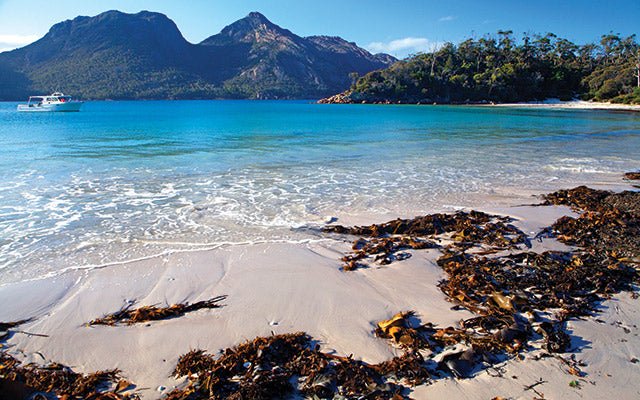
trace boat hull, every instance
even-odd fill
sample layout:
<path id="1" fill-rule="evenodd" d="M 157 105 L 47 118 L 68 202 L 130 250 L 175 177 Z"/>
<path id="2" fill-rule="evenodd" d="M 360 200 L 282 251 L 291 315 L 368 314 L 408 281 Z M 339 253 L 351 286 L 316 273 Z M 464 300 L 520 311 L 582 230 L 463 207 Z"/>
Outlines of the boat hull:
<path id="1" fill-rule="evenodd" d="M 69 102 L 52 104 L 32 104 L 28 105 L 24 104 L 18 105 L 17 111 L 22 112 L 79 112 L 83 102 L 73 102 Z"/>

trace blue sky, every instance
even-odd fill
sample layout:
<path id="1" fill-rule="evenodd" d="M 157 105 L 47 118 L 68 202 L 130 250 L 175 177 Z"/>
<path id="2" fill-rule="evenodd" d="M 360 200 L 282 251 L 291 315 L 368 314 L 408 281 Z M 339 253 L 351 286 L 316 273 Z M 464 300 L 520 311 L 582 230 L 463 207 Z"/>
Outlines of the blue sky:
<path id="1" fill-rule="evenodd" d="M 302 36 L 318 34 L 337 35 L 375 52 L 384 51 L 399 57 L 420 51 L 428 51 L 437 43 L 448 41 L 456 43 L 469 37 L 492 33 L 500 29 L 512 29 L 518 36 L 523 32 L 552 32 L 578 43 L 597 41 L 601 35 L 611 31 L 625 35 L 640 33 L 640 0 L 563 0 L 547 1 L 495 0 L 491 1 L 373 0 L 329 0 L 317 1 L 295 0 L 187 0 L 0 0 L 0 49 L 4 50 L 25 45 L 43 36 L 54 23 L 81 15 L 95 15 L 110 9 L 132 12 L 146 10 L 162 12 L 174 20 L 187 40 L 195 43 L 220 31 L 223 27 L 253 11 L 261 12 L 274 22 Z"/>

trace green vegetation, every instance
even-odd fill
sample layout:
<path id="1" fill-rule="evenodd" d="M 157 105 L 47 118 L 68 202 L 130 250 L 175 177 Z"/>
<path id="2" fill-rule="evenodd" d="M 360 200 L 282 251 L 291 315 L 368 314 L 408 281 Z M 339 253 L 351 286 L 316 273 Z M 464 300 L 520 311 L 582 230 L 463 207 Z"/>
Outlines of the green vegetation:
<path id="1" fill-rule="evenodd" d="M 577 97 L 602 101 L 640 104 L 640 79 L 637 72 L 640 67 L 640 47 L 634 35 L 625 38 L 613 34 L 603 35 L 599 44 L 578 45 L 550 33 L 543 35 L 525 35 L 517 42 L 511 31 L 499 31 L 496 36 L 486 36 L 477 40 L 469 39 L 457 45 L 447 43 L 435 52 L 417 54 L 386 69 L 369 73 L 357 80 L 346 94 L 347 101 L 418 103 L 422 102 L 457 103 L 486 101 L 507 102 L 541 100 L 547 98 L 571 99 Z"/>

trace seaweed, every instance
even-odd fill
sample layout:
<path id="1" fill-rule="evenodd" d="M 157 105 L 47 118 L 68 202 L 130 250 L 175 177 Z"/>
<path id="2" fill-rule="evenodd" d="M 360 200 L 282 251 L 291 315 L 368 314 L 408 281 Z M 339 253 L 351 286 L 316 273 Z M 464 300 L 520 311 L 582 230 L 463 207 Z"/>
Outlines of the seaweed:
<path id="1" fill-rule="evenodd" d="M 409 258 L 411 253 L 401 252 L 407 250 L 438 249 L 443 247 L 432 239 L 438 235 L 451 234 L 446 239 L 452 240 L 454 248 L 466 249 L 482 245 L 491 247 L 491 252 L 516 248 L 520 245 L 529 245 L 528 240 L 525 234 L 510 223 L 512 218 L 501 216 L 491 215 L 476 211 L 464 212 L 460 211 L 454 214 L 433 214 L 412 219 L 399 219 L 380 224 L 376 224 L 363 227 L 346 227 L 339 225 L 326 226 L 323 232 L 363 236 L 353 242 L 352 248 L 353 252 L 342 257 L 344 271 L 352 271 L 365 266 L 362 261 L 374 255 L 373 261 L 382 265 L 386 265 Z M 440 237 L 436 240 L 440 241 L 445 237 Z"/>
<path id="2" fill-rule="evenodd" d="M 372 365 L 347 357 L 342 357 L 321 352 L 308 335 L 300 332 L 259 338 L 225 350 L 217 359 L 199 350 L 192 351 L 180 357 L 174 375 L 188 377 L 189 383 L 185 388 L 172 390 L 167 399 L 238 399 L 242 398 L 261 399 L 279 398 L 298 392 L 306 396 L 316 396 L 322 398 L 332 398 L 336 395 L 348 397 L 365 395 L 369 398 L 381 399 L 404 398 L 402 394 L 406 388 L 387 377 L 392 375 L 397 379 L 406 379 L 413 383 L 426 381 L 428 374 L 415 371 L 419 365 L 411 357 L 405 356 L 376 365 Z"/>
<path id="3" fill-rule="evenodd" d="M 640 281 L 638 266 L 640 262 L 640 193 L 629 191 L 615 193 L 581 186 L 570 190 L 562 190 L 543 196 L 543 205 L 566 205 L 580 213 L 578 217 L 563 217 L 536 236 L 551 236 L 577 249 L 570 251 L 547 251 L 540 254 L 523 249 L 531 246 L 526 235 L 509 223 L 510 219 L 477 212 L 429 215 L 409 220 L 397 220 L 365 227 L 329 226 L 324 231 L 363 237 L 354 241 L 353 252 L 341 259 L 348 264 L 342 269 L 349 270 L 362 265 L 361 261 L 372 255 L 381 254 L 384 262 L 394 260 L 391 256 L 402 249 L 401 244 L 422 239 L 434 243 L 449 240 L 449 244 L 424 247 L 437 247 L 442 254 L 436 262 L 448 275 L 438 285 L 449 301 L 478 315 L 460 322 L 460 327 L 437 328 L 431 324 L 417 325 L 409 321 L 415 316 L 410 312 L 398 313 L 390 319 L 378 323 L 375 333 L 406 350 L 404 357 L 410 357 L 413 368 L 426 368 L 430 361 L 422 362 L 416 356 L 423 349 L 430 349 L 430 360 L 439 359 L 437 368 L 460 378 L 470 377 L 479 364 L 490 364 L 504 355 L 514 355 L 528 350 L 535 342 L 539 348 L 550 353 L 570 352 L 571 338 L 565 331 L 565 322 L 570 319 L 593 315 L 599 302 L 621 291 L 632 291 Z M 575 362 L 570 362 L 568 372 L 579 377 L 582 373 Z M 463 350 L 445 354 L 453 346 L 463 346 Z M 406 374 L 395 359 L 398 372 Z M 504 250 L 510 250 L 509 254 L 495 255 Z M 434 370 L 428 367 L 426 371 L 433 376 Z"/>
<path id="4" fill-rule="evenodd" d="M 47 336 L 45 335 L 33 334 L 13 329 L 21 325 L 32 321 L 34 319 L 31 318 L 22 320 L 10 322 L 0 322 L 0 341 L 4 341 L 10 337 L 12 332 L 18 332 L 36 336 Z M 0 347 L 2 347 L 2 344 L 0 344 Z"/>
<path id="5" fill-rule="evenodd" d="M 133 309 L 131 307 L 136 303 L 130 303 L 118 311 L 93 320 L 87 323 L 88 326 L 99 325 L 105 325 L 112 326 L 120 324 L 132 325 L 138 323 L 172 318 L 181 316 L 187 313 L 201 309 L 219 308 L 223 306 L 218 303 L 226 298 L 226 295 L 221 295 L 208 300 L 200 301 L 192 304 L 186 303 L 181 303 L 175 304 L 165 307 L 149 306 L 145 306 Z"/>
<path id="6" fill-rule="evenodd" d="M 53 363 L 43 366 L 32 364 L 23 365 L 16 359 L 5 352 L 0 352 L 0 387 L 3 393 L 11 393 L 12 398 L 25 398 L 35 393 L 51 394 L 61 398 L 106 399 L 126 400 L 139 398 L 134 394 L 122 394 L 121 392 L 133 385 L 121 378 L 119 370 L 115 369 L 95 372 L 90 374 L 80 374 L 61 364 Z"/>
<path id="7" fill-rule="evenodd" d="M 636 172 L 628 172 L 624 174 L 624 178 L 628 180 L 640 180 L 640 171 Z"/>

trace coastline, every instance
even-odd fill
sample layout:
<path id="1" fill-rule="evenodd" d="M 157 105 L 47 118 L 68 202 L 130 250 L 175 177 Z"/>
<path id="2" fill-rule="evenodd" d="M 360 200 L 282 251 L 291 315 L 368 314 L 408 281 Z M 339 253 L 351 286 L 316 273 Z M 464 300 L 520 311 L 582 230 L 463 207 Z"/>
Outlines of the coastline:
<path id="1" fill-rule="evenodd" d="M 494 107 L 515 107 L 522 108 L 545 109 L 564 109 L 587 110 L 629 111 L 640 112 L 640 105 L 626 104 L 620 104 L 605 102 L 597 102 L 577 100 L 573 101 L 553 101 L 531 102 L 509 103 L 483 104 L 479 104 L 479 106 Z"/>
<path id="2" fill-rule="evenodd" d="M 174 387 L 184 385 L 184 380 L 170 377 L 179 356 L 193 349 L 205 349 L 212 354 L 257 336 L 305 331 L 320 343 L 322 351 L 377 363 L 398 355 L 400 351 L 372 334 L 375 322 L 389 317 L 400 310 L 414 309 L 419 317 L 445 328 L 474 315 L 466 310 L 455 310 L 437 286 L 445 272 L 434 263 L 439 255 L 438 250 L 414 251 L 410 259 L 388 266 L 377 266 L 347 273 L 340 270 L 340 257 L 350 250 L 351 241 L 324 236 L 318 240 L 304 243 L 267 243 L 230 246 L 207 250 L 177 253 L 88 270 L 73 270 L 57 277 L 0 286 L 0 303 L 10 305 L 1 309 L 0 320 L 7 321 L 33 317 L 34 321 L 24 325 L 23 330 L 30 333 L 45 334 L 47 338 L 16 333 L 7 341 L 10 352 L 26 362 L 54 361 L 68 365 L 80 373 L 119 367 L 125 378 L 137 385 L 137 393 L 144 399 L 160 398 Z M 619 398 L 631 398 L 638 394 L 631 384 L 640 374 L 638 364 L 630 361 L 639 357 L 640 340 L 636 323 L 640 315 L 640 301 L 624 292 L 601 304 L 598 319 L 572 320 L 568 323 L 578 358 L 586 362 L 584 382 L 578 390 L 567 385 L 572 379 L 556 358 L 533 360 L 535 353 L 524 353 L 524 360 L 512 359 L 500 364 L 501 376 L 492 376 L 492 371 L 482 371 L 469 380 L 440 379 L 429 385 L 413 388 L 412 399 L 449 396 L 480 399 L 502 396 L 519 397 L 533 395 L 525 388 L 542 378 L 546 383 L 536 388 L 550 398 L 596 398 L 604 386 Z M 203 300 L 218 295 L 228 295 L 221 309 L 202 310 L 172 319 L 130 326 L 84 326 L 88 321 L 119 309 L 129 301 L 136 300 L 139 305 L 162 305 Z M 516 218 L 514 224 L 531 237 L 563 215 L 576 215 L 566 206 L 531 207 L 515 205 L 515 200 L 510 206 L 477 208 L 482 211 Z M 533 242 L 533 251 L 566 250 L 566 246 L 551 239 Z M 352 218 L 360 223 L 382 222 L 379 215 L 370 215 Z M 532 203 L 531 198 L 523 194 L 520 204 Z"/>

